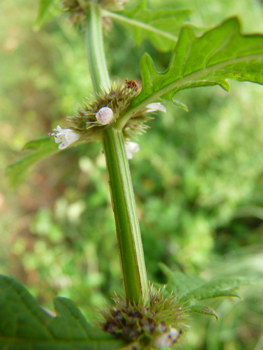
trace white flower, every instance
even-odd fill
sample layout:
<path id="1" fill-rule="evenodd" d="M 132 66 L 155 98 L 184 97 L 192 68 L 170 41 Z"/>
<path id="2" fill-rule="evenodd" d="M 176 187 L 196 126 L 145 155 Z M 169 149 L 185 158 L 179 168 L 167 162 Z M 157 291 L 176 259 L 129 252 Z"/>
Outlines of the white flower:
<path id="1" fill-rule="evenodd" d="M 137 143 L 133 142 L 126 141 L 125 143 L 125 147 L 126 153 L 128 159 L 132 159 L 133 155 L 133 153 L 135 153 L 139 151 L 139 145 Z"/>
<path id="2" fill-rule="evenodd" d="M 173 328 L 171 328 L 170 331 L 165 333 L 158 336 L 154 339 L 153 346 L 158 348 L 161 347 L 170 347 L 176 342 L 180 335 L 180 333 L 177 329 Z"/>
<path id="3" fill-rule="evenodd" d="M 71 144 L 75 142 L 80 138 L 80 134 L 70 129 L 63 129 L 58 125 L 56 129 L 53 130 L 57 132 L 53 134 L 51 134 L 55 136 L 55 142 L 57 143 L 61 143 L 58 148 L 60 149 L 64 149 L 70 145 Z"/>
<path id="4" fill-rule="evenodd" d="M 155 102 L 157 103 L 153 103 L 149 104 L 146 106 L 147 110 L 145 113 L 149 113 L 153 112 L 158 111 L 158 110 L 166 113 L 166 109 L 161 103 Z"/>
<path id="5" fill-rule="evenodd" d="M 114 115 L 112 109 L 108 107 L 103 107 L 95 115 L 97 120 L 100 124 L 105 125 L 109 124 L 114 118 Z"/>

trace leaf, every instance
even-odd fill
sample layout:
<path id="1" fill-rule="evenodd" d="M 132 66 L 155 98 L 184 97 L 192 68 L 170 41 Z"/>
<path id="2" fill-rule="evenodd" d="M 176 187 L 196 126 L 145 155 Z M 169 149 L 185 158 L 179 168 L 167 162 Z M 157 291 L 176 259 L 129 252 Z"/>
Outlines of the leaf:
<path id="1" fill-rule="evenodd" d="M 33 165 L 40 160 L 41 160 L 54 153 L 58 152 L 58 145 L 49 137 L 45 137 L 32 141 L 28 142 L 24 147 L 24 149 L 30 149 L 34 150 L 34 152 L 8 166 L 6 172 L 10 182 L 11 187 L 15 187 L 26 178 L 28 172 Z"/>
<path id="2" fill-rule="evenodd" d="M 185 274 L 179 271 L 174 272 L 164 265 L 165 264 L 160 264 L 160 268 L 166 276 L 168 280 L 167 287 L 167 291 L 169 292 L 173 291 L 176 295 L 177 293 L 179 301 L 185 303 L 185 305 L 190 307 L 190 309 L 200 301 L 210 299 L 221 297 L 234 297 L 241 298 L 238 293 L 235 292 L 235 289 L 242 285 L 249 284 L 249 280 L 239 276 L 221 278 L 213 280 L 208 282 L 194 275 L 190 274 Z"/>
<path id="3" fill-rule="evenodd" d="M 191 309 L 190 313 L 196 313 L 209 316 L 214 316 L 217 320 L 219 319 L 217 314 L 214 309 L 208 306 L 196 305 L 194 306 L 192 306 Z"/>
<path id="4" fill-rule="evenodd" d="M 240 81 L 248 81 L 263 84 L 263 35 L 241 35 L 239 22 L 237 18 L 230 18 L 221 25 L 207 32 L 200 37 L 195 37 L 192 29 L 188 26 L 184 27 L 180 34 L 178 42 L 172 55 L 170 63 L 166 71 L 161 73 L 156 70 L 152 60 L 148 54 L 144 54 L 141 60 L 142 91 L 134 100 L 130 109 L 137 108 L 141 108 L 151 102 L 156 100 L 160 97 L 167 100 L 172 100 L 174 95 L 179 91 L 184 89 L 196 87 L 219 85 L 228 92 L 230 88 L 227 79 L 232 79 Z"/>
<path id="5" fill-rule="evenodd" d="M 178 38 L 179 31 L 192 12 L 192 10 L 186 9 L 168 9 L 148 10 L 146 7 L 146 1 L 141 1 L 138 6 L 132 9 L 128 9 L 121 12 L 115 13 L 106 11 L 102 11 L 105 16 L 110 17 L 118 21 L 122 24 L 128 27 L 129 31 L 133 33 L 136 44 L 140 44 L 144 39 L 149 39 L 156 48 L 161 51 L 168 51 L 173 49 Z"/>
<path id="6" fill-rule="evenodd" d="M 37 16 L 34 23 L 34 30 L 39 30 L 44 24 L 55 16 L 55 11 L 57 4 L 57 0 L 40 0 L 39 8 Z"/>
<path id="7" fill-rule="evenodd" d="M 0 348 L 7 350 L 71 350 L 102 350 L 106 349 L 113 350 L 118 349 L 124 344 L 110 335 L 99 330 L 88 324 L 81 312 L 72 301 L 66 298 L 58 297 L 54 299 L 54 304 L 57 316 L 51 316 L 38 305 L 36 301 L 23 286 L 13 279 L 0 274 Z"/>

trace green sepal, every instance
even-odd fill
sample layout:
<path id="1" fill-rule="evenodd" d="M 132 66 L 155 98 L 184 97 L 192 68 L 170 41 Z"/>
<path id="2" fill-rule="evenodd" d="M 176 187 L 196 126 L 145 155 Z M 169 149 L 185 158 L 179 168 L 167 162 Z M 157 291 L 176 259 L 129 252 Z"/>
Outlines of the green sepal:
<path id="1" fill-rule="evenodd" d="M 174 98 L 172 98 L 172 100 L 173 104 L 177 106 L 178 107 L 182 108 L 183 110 L 187 112 L 189 111 L 187 106 L 183 102 L 179 101 Z"/>
<path id="2" fill-rule="evenodd" d="M 52 316 L 38 305 L 37 302 L 21 284 L 9 277 L 0 275 L 0 348 L 7 350 L 62 350 L 101 350 L 106 349 L 113 350 L 118 349 L 125 344 L 121 341 L 117 340 L 110 335 L 105 333 L 89 324 L 76 306 L 70 299 L 60 297 L 54 298 L 54 305 L 57 316 Z"/>
<path id="3" fill-rule="evenodd" d="M 23 149 L 30 149 L 34 151 L 25 157 L 8 166 L 6 172 L 7 176 L 8 176 L 11 187 L 15 187 L 25 179 L 29 171 L 34 164 L 43 159 L 59 151 L 58 146 L 51 137 L 44 137 L 39 139 L 33 140 L 29 142 L 24 145 Z"/>
<path id="4" fill-rule="evenodd" d="M 143 335 L 138 338 L 138 342 L 141 346 L 146 347 L 150 345 L 152 341 L 152 337 L 149 334 L 145 333 Z"/>
<path id="5" fill-rule="evenodd" d="M 216 318 L 217 322 L 219 318 L 217 314 L 214 309 L 208 306 L 198 305 L 194 305 L 196 306 L 192 306 L 190 312 L 189 310 L 190 315 L 191 313 L 195 313 L 208 316 L 214 316 Z"/>

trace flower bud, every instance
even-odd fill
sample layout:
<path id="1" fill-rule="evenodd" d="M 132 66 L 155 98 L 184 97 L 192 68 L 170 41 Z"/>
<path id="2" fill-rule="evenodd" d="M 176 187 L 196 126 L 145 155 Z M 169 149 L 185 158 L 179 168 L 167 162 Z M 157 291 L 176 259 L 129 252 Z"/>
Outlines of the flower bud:
<path id="1" fill-rule="evenodd" d="M 134 142 L 126 141 L 125 144 L 125 149 L 127 156 L 128 159 L 132 159 L 133 157 L 133 153 L 135 153 L 139 151 L 139 146 L 138 144 Z"/>
<path id="2" fill-rule="evenodd" d="M 161 103 L 157 102 L 153 103 L 151 103 L 146 106 L 146 110 L 147 109 L 145 113 L 149 113 L 157 111 L 161 111 L 165 113 L 166 113 L 166 109 Z"/>
<path id="3" fill-rule="evenodd" d="M 114 120 L 114 115 L 112 109 L 108 107 L 103 107 L 95 115 L 98 122 L 103 125 L 106 125 L 110 123 Z"/>

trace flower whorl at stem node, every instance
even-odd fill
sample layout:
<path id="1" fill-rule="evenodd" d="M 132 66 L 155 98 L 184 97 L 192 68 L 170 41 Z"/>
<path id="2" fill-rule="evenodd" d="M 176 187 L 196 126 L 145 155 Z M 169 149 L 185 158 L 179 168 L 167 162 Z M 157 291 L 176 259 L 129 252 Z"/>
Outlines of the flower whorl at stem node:
<path id="1" fill-rule="evenodd" d="M 114 83 L 108 92 L 105 91 L 88 100 L 84 105 L 76 108 L 76 115 L 67 118 L 70 125 L 67 129 L 63 129 L 59 126 L 55 130 L 57 132 L 50 135 L 55 135 L 55 140 L 57 143 L 62 142 L 59 148 L 63 149 L 67 147 L 72 143 L 78 141 L 84 141 L 88 142 L 102 139 L 103 133 L 108 126 L 115 123 L 118 119 L 122 117 L 131 104 L 133 100 L 139 93 L 139 89 L 138 85 L 135 81 L 126 79 L 125 84 L 118 84 Z M 165 107 L 160 103 L 156 102 L 148 105 L 130 116 L 123 128 L 123 132 L 128 159 L 132 159 L 132 154 L 139 150 L 138 144 L 130 141 L 131 138 L 144 132 L 148 127 L 146 122 L 152 119 L 149 114 L 156 111 L 161 111 L 166 112 Z"/>
<path id="2" fill-rule="evenodd" d="M 69 18 L 73 23 L 80 24 L 85 21 L 87 14 L 87 10 L 90 3 L 94 3 L 94 2 L 101 6 L 103 8 L 110 11 L 119 11 L 123 9 L 128 0 L 95 0 L 62 0 L 61 5 L 63 10 L 67 13 L 68 13 Z"/>
<path id="3" fill-rule="evenodd" d="M 165 288 L 157 290 L 152 286 L 150 286 L 150 297 L 148 303 L 131 304 L 127 304 L 125 300 L 118 297 L 117 296 L 113 299 L 115 303 L 114 307 L 109 306 L 106 310 L 101 311 L 104 320 L 99 321 L 99 325 L 103 330 L 129 342 L 126 349 L 157 349 L 164 346 L 169 347 L 176 343 L 181 339 L 181 335 L 188 327 L 185 323 L 190 311 L 178 302 L 177 296 L 172 294 L 165 296 Z"/>
<path id="4" fill-rule="evenodd" d="M 120 119 L 134 99 L 139 93 L 137 82 L 126 79 L 125 84 L 114 83 L 110 89 L 92 97 L 83 105 L 76 108 L 76 116 L 67 118 L 71 125 L 72 130 L 82 133 L 85 137 L 87 141 L 99 138 L 100 132 L 101 134 L 106 126 Z M 145 123 L 153 118 L 147 115 L 155 111 L 166 111 L 164 106 L 159 103 L 152 103 L 132 115 L 126 123 L 123 130 L 125 140 L 126 140 L 145 131 L 148 127 Z"/>

